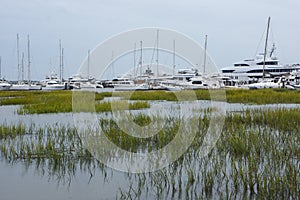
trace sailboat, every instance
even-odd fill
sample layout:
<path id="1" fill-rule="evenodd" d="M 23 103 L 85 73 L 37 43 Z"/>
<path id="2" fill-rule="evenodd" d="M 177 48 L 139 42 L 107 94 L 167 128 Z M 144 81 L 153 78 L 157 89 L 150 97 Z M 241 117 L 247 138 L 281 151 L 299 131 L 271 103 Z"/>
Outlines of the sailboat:
<path id="1" fill-rule="evenodd" d="M 10 90 L 9 89 L 11 86 L 12 85 L 5 80 L 4 79 L 3 77 L 2 79 L 2 59 L 0 56 L 0 91 L 6 90 Z"/>
<path id="2" fill-rule="evenodd" d="M 265 79 L 266 73 L 265 66 L 266 68 L 267 49 L 269 33 L 270 23 L 270 18 L 269 16 L 268 20 L 266 37 L 265 42 L 265 46 L 264 50 L 263 59 L 262 66 L 263 64 L 262 73 L 262 80 L 256 83 L 252 83 L 247 85 L 248 88 L 251 89 L 269 88 L 278 88 L 283 87 L 284 83 L 284 78 L 282 78 L 282 77 L 269 80 L 267 80 Z"/>
<path id="3" fill-rule="evenodd" d="M 36 84 L 31 82 L 31 67 L 30 52 L 30 43 L 29 34 L 28 36 L 28 43 L 27 47 L 28 53 L 28 83 L 27 83 L 29 86 L 29 90 L 41 90 L 42 88 L 43 87 L 39 84 Z"/>
<path id="4" fill-rule="evenodd" d="M 61 46 L 61 40 L 59 40 L 60 54 L 60 79 L 58 79 L 57 74 L 53 73 L 51 74 L 49 79 L 47 81 L 47 76 L 46 79 L 45 84 L 43 88 L 43 90 L 63 90 L 67 88 L 63 82 L 63 48 Z"/>
<path id="5" fill-rule="evenodd" d="M 20 55 L 19 40 L 19 36 L 17 33 L 17 52 L 18 68 L 18 82 L 16 84 L 12 84 L 12 87 L 11 85 L 10 90 L 29 90 L 29 85 L 24 83 L 24 80 L 20 80 L 20 71 L 22 68 L 22 79 L 24 76 L 23 77 L 24 73 L 24 53 L 22 53 L 22 66 L 20 63 Z"/>

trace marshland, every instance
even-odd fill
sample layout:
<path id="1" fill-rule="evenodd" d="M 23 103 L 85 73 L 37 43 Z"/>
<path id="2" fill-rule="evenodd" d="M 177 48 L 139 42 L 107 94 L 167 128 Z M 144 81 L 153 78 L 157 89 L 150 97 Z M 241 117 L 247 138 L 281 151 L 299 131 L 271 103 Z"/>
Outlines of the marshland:
<path id="1" fill-rule="evenodd" d="M 0 92 L 1 117 L 0 124 L 0 180 L 1 196 L 8 199 L 52 199 L 56 198 L 89 199 L 260 199 L 299 199 L 300 187 L 300 91 L 266 89 L 264 90 L 239 90 L 213 91 L 205 90 L 170 92 L 160 91 L 110 92 L 101 93 L 62 91 L 40 92 Z M 139 173 L 133 173 L 120 170 L 122 166 L 113 167 L 107 164 L 119 155 L 109 152 L 101 159 L 87 147 L 80 128 L 76 124 L 74 116 L 81 113 L 92 113 L 96 115 L 99 130 L 109 141 L 125 151 L 135 153 L 151 153 L 172 143 L 176 137 L 180 139 L 177 148 L 170 152 L 170 156 L 175 156 L 178 151 L 184 151 L 178 158 L 160 168 Z M 214 129 L 218 134 L 211 148 L 204 154 L 203 149 L 211 129 L 216 123 L 220 129 Z M 136 124 L 138 133 L 145 133 L 147 137 L 137 137 L 133 134 L 129 134 L 131 127 L 129 122 Z M 221 117 L 217 114 L 219 104 L 224 111 Z M 82 95 L 83 100 L 74 99 L 74 95 Z M 92 106 L 85 106 L 86 102 L 93 102 Z M 74 108 L 74 101 L 79 107 Z M 150 135 L 154 129 L 156 134 Z M 154 162 L 160 158 L 153 158 Z M 122 161 L 126 164 L 126 158 Z"/>

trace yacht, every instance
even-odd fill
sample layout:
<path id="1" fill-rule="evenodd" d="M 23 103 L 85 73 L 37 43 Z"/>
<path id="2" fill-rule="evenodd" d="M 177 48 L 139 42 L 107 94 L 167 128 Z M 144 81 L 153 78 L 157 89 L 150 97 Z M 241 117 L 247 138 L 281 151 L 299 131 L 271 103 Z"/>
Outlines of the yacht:
<path id="1" fill-rule="evenodd" d="M 25 91 L 29 90 L 29 85 L 25 83 L 21 82 L 17 82 L 19 83 L 13 84 L 11 85 L 10 90 L 19 91 Z"/>
<path id="2" fill-rule="evenodd" d="M 46 87 L 41 88 L 44 90 L 64 90 L 66 88 L 65 84 L 59 82 L 55 80 L 51 80 L 47 82 L 45 86 Z"/>
<path id="3" fill-rule="evenodd" d="M 300 70 L 300 64 L 296 64 L 284 65 L 280 64 L 279 60 L 274 54 L 276 48 L 274 43 L 269 53 L 268 50 L 268 40 L 270 25 L 270 16 L 268 19 L 267 30 L 264 48 L 264 53 L 258 54 L 255 58 L 251 59 L 247 59 L 240 62 L 234 63 L 233 66 L 227 67 L 221 69 L 223 76 L 230 78 L 232 82 L 240 83 L 249 84 L 249 82 L 257 82 L 261 79 L 264 80 L 264 78 L 270 78 L 279 77 L 293 73 L 299 74 Z"/>
<path id="4" fill-rule="evenodd" d="M 11 84 L 4 80 L 0 80 L 0 91 L 7 90 L 9 90 L 11 86 Z"/>
<path id="5" fill-rule="evenodd" d="M 272 88 L 283 88 L 285 83 L 285 78 L 283 77 L 276 77 L 278 78 L 270 79 L 266 79 L 262 81 L 256 83 L 252 83 L 247 85 L 244 85 L 250 89 L 255 89 Z"/>
<path id="6" fill-rule="evenodd" d="M 39 84 L 31 83 L 27 84 L 29 85 L 29 90 L 42 90 L 42 86 Z"/>
<path id="7" fill-rule="evenodd" d="M 55 71 L 51 71 L 49 75 L 46 75 L 45 79 L 40 81 L 41 86 L 44 87 L 46 86 L 49 81 L 54 81 L 58 82 L 62 81 L 58 78 L 57 72 L 56 74 Z"/>
<path id="8" fill-rule="evenodd" d="M 95 81 L 95 78 L 91 77 L 85 78 L 81 75 L 79 74 L 75 74 L 75 75 L 69 78 L 69 84 L 71 89 L 78 89 L 87 90 L 91 89 L 102 88 L 103 86 Z"/>
<path id="9" fill-rule="evenodd" d="M 253 59 L 247 59 L 240 62 L 233 63 L 233 66 L 227 67 L 221 69 L 223 76 L 231 79 L 231 81 L 241 82 L 245 82 L 254 81 L 264 77 L 271 78 L 293 73 L 293 72 L 300 73 L 300 64 L 282 65 L 277 57 L 273 56 L 275 48 L 273 44 L 273 47 L 269 54 L 266 55 L 266 58 L 264 62 L 264 53 L 259 54 Z"/>
<path id="10" fill-rule="evenodd" d="M 134 88 L 136 87 L 136 85 L 133 80 L 128 79 L 130 78 L 122 77 L 117 77 L 119 78 L 115 78 L 110 81 L 106 81 L 105 83 L 106 87 L 112 87 L 118 90 L 122 90 L 125 89 L 123 90 Z"/>

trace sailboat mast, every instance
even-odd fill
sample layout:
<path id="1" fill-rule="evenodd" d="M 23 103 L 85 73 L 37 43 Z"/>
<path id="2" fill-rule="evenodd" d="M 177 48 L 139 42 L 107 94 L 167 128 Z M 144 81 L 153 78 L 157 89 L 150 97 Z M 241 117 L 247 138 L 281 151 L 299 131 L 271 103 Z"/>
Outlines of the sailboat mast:
<path id="1" fill-rule="evenodd" d="M 90 50 L 88 50 L 88 57 L 87 70 L 87 78 L 89 78 L 90 74 Z"/>
<path id="2" fill-rule="evenodd" d="M 31 63 L 30 56 L 30 39 L 28 34 L 28 45 L 27 46 L 28 50 L 27 48 L 28 52 L 28 82 L 30 85 L 31 81 L 31 74 L 30 76 L 31 72 L 30 69 L 31 71 L 30 67 Z"/>
<path id="3" fill-rule="evenodd" d="M 2 69 L 2 57 L 0 55 L 0 80 L 2 80 L 2 71 L 1 73 Z"/>
<path id="4" fill-rule="evenodd" d="M 157 58 L 156 62 L 157 66 L 157 71 L 156 75 L 158 78 L 159 74 L 159 28 L 157 31 Z"/>
<path id="5" fill-rule="evenodd" d="M 173 40 L 173 77 L 175 74 L 175 66 L 176 68 L 175 61 L 175 47 L 176 43 L 175 45 L 175 40 Z"/>
<path id="6" fill-rule="evenodd" d="M 206 60 L 207 46 L 207 35 L 205 35 L 205 43 L 204 56 L 203 72 L 204 74 L 206 71 Z"/>
<path id="7" fill-rule="evenodd" d="M 62 80 L 62 51 L 61 40 L 59 40 L 59 44 L 60 54 L 59 53 L 60 57 L 60 61 L 59 59 L 60 65 L 59 63 L 60 71 L 60 80 Z"/>
<path id="8" fill-rule="evenodd" d="M 134 67 L 133 76 L 135 80 L 136 76 L 136 43 L 134 43 L 134 53 L 133 57 L 134 55 L 133 59 L 134 59 L 133 63 Z"/>
<path id="9" fill-rule="evenodd" d="M 140 77 L 142 74 L 142 66 L 143 60 L 142 62 L 143 55 L 142 57 L 143 49 L 143 43 L 144 42 L 140 41 Z"/>
<path id="10" fill-rule="evenodd" d="M 61 64 L 61 82 L 63 82 L 63 78 L 64 64 L 64 48 L 62 48 L 61 55 L 62 53 Z"/>
<path id="11" fill-rule="evenodd" d="M 22 66 L 21 64 L 22 70 L 22 83 L 24 80 L 24 52 L 22 52 Z"/>
<path id="12" fill-rule="evenodd" d="M 267 31 L 265 43 L 264 55 L 263 68 L 263 77 L 262 77 L 264 81 L 265 73 L 265 64 L 267 52 L 267 48 L 268 40 L 269 33 L 270 21 L 270 17 L 268 18 Z"/>
<path id="13" fill-rule="evenodd" d="M 18 82 L 20 82 L 20 57 L 19 42 L 19 34 L 17 34 L 17 55 L 18 67 L 17 65 L 18 69 Z"/>

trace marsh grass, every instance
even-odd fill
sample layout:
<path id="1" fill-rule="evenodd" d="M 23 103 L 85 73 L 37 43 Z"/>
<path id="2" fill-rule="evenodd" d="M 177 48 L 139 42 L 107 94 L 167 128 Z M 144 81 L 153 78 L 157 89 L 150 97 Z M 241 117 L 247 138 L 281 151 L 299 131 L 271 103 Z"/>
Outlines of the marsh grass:
<path id="1" fill-rule="evenodd" d="M 6 123 L 0 126 L 0 140 L 2 139 L 11 138 L 15 138 L 17 136 L 26 134 L 26 129 L 24 124 L 23 123 L 19 123 L 10 125 L 7 125 Z"/>
<path id="2" fill-rule="evenodd" d="M 204 117 L 200 119 L 201 129 L 197 135 L 193 144 L 183 156 L 168 167 L 160 171 L 154 173 L 143 175 L 132 175 L 134 180 L 138 180 L 142 179 L 145 186 L 140 189 L 138 183 L 135 190 L 143 190 L 145 196 L 141 195 L 135 198 L 142 198 L 151 194 L 151 188 L 157 188 L 153 198 L 200 199 L 204 198 L 257 199 L 297 199 L 300 191 L 300 179 L 299 170 L 300 162 L 299 158 L 300 152 L 300 137 L 299 130 L 300 114 L 300 109 L 289 109 L 281 108 L 279 109 L 268 109 L 246 110 L 241 113 L 228 113 L 226 117 L 224 128 L 221 137 L 218 141 L 215 148 L 207 157 L 197 158 L 199 148 L 202 143 L 203 133 L 202 129 L 206 129 L 208 125 Z M 134 194 L 130 191 L 125 191 L 121 190 L 123 196 L 128 197 Z M 162 190 L 164 195 L 161 196 Z"/>
<path id="3" fill-rule="evenodd" d="M 211 99 L 223 101 L 226 100 L 227 102 L 234 103 L 259 104 L 265 104 L 288 103 L 300 103 L 300 91 L 295 90 L 279 89 L 272 89 L 250 90 L 239 89 L 233 90 L 219 90 L 203 90 L 181 91 L 174 92 L 162 91 L 135 91 L 128 96 L 129 92 L 114 92 L 114 96 L 124 97 L 131 100 L 157 100 L 178 101 L 178 97 L 182 97 L 187 100 L 191 99 L 194 100 L 194 94 L 198 100 L 211 100 Z M 215 95 L 212 98 L 211 95 Z"/>
<path id="4" fill-rule="evenodd" d="M 102 119 L 100 123 L 104 134 L 105 134 L 110 141 L 121 148 L 131 152 L 136 152 L 140 151 L 145 152 L 150 152 L 162 148 L 175 138 L 180 123 L 179 119 L 170 118 L 166 120 L 170 121 L 162 127 L 164 128 L 152 137 L 142 138 L 132 136 L 125 132 L 120 128 L 120 124 L 117 123 L 113 120 L 106 120 Z M 140 126 L 143 127 L 147 126 L 151 121 L 151 118 L 148 116 L 143 114 L 139 114 L 134 116 L 130 116 L 135 123 Z M 161 119 L 162 121 L 167 119 Z M 158 120 L 160 119 L 155 119 Z"/>
<path id="5" fill-rule="evenodd" d="M 263 89 L 261 90 L 226 90 L 226 96 L 222 91 L 214 90 L 210 91 L 206 90 L 180 91 L 176 92 L 160 91 L 136 91 L 132 93 L 130 92 L 118 92 L 110 93 L 112 92 L 95 93 L 95 100 L 96 102 L 110 96 L 120 97 L 129 100 L 138 100 L 142 101 L 149 100 L 164 100 L 171 101 L 186 100 L 186 101 L 198 99 L 199 100 L 210 100 L 212 95 L 214 95 L 211 99 L 224 101 L 226 100 L 231 103 L 262 104 L 289 103 L 300 103 L 300 91 L 294 91 L 282 89 Z M 72 91 L 49 91 L 51 92 L 37 91 L 26 92 L 0 91 L 0 105 L 23 105 L 18 113 L 21 114 L 47 113 L 72 112 Z M 100 103 L 96 108 L 99 112 L 104 111 L 110 111 L 108 104 Z M 137 103 L 135 104 L 129 105 L 130 109 L 148 108 L 145 103 Z M 221 95 L 222 93 L 224 97 L 214 97 L 217 95 Z M 120 103 L 120 108 L 125 107 Z M 141 106 L 144 104 L 145 107 Z"/>
<path id="6" fill-rule="evenodd" d="M 226 90 L 226 93 L 227 101 L 233 103 L 237 103 L 258 104 L 267 104 L 286 103 L 300 103 L 300 91 L 295 90 L 279 89 L 271 89 L 249 90 L 245 90 L 239 89 L 241 90 Z"/>
<path id="7" fill-rule="evenodd" d="M 126 174 L 129 188 L 121 188 L 118 197 L 140 199 L 148 198 L 159 199 L 208 199 L 295 199 L 299 198 L 300 188 L 300 176 L 299 172 L 300 160 L 300 108 L 289 109 L 284 108 L 270 109 L 248 109 L 241 112 L 227 112 L 224 127 L 214 149 L 205 157 L 201 157 L 200 148 L 209 125 L 211 109 L 207 109 L 197 118 L 198 128 L 195 139 L 186 152 L 177 160 L 164 169 L 152 173 L 134 174 Z M 49 172 L 49 176 L 67 176 L 74 175 L 79 165 L 88 172 L 92 169 L 99 169 L 104 175 L 107 169 L 97 162 L 82 144 L 76 129 L 68 126 L 57 125 L 44 127 L 31 126 L 31 128 L 25 128 L 22 124 L 8 125 L 3 124 L 0 128 L 0 149 L 2 157 L 11 162 L 19 161 L 27 163 L 35 163 L 37 167 Z M 100 119 L 100 125 L 107 138 L 122 149 L 133 152 L 149 152 L 163 147 L 173 140 L 182 121 L 181 118 L 167 117 L 169 123 L 154 136 L 145 139 L 130 136 L 123 131 L 113 119 Z M 263 95 L 263 92 L 270 91 L 276 96 L 291 95 L 291 99 L 297 97 L 298 92 L 281 90 L 272 90 L 260 91 L 249 91 L 254 95 Z M 151 117 L 145 114 L 133 115 L 134 122 L 141 126 L 147 126 L 151 121 Z M 253 97 L 248 96 L 247 102 Z M 109 108 L 109 103 L 104 105 Z M 154 117 L 159 119 L 159 115 Z M 186 139 L 182 138 L 182 143 Z"/>
<path id="8" fill-rule="evenodd" d="M 34 114 L 57 113 L 76 112 L 76 110 L 73 110 L 72 103 L 72 91 L 60 91 L 38 92 L 30 92 L 0 92 L 1 99 L 0 100 L 0 105 L 22 105 L 18 111 L 18 114 Z M 112 110 L 111 106 L 111 102 L 100 102 L 106 97 L 111 97 L 112 94 L 109 92 L 98 93 L 94 93 L 94 95 L 83 95 L 90 92 L 79 92 L 84 97 L 93 97 L 94 99 L 95 105 L 87 105 L 89 106 L 87 110 L 85 108 L 87 107 L 86 102 L 91 102 L 86 99 L 82 99 L 82 106 L 79 106 L 78 112 L 96 111 L 97 112 L 108 112 Z M 114 103 L 116 109 L 123 110 L 127 109 L 131 110 L 148 108 L 150 107 L 149 103 L 140 101 L 136 102 L 118 101 Z"/>

